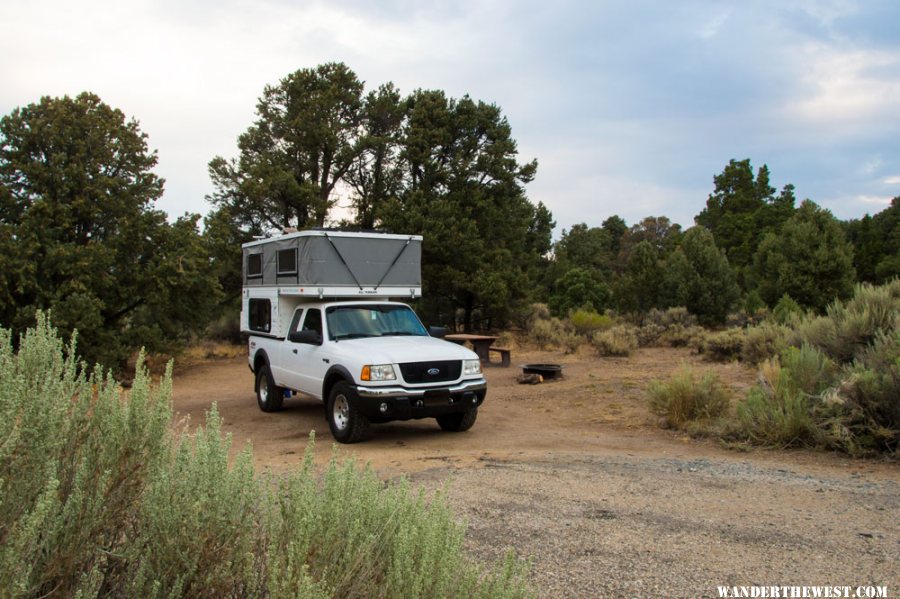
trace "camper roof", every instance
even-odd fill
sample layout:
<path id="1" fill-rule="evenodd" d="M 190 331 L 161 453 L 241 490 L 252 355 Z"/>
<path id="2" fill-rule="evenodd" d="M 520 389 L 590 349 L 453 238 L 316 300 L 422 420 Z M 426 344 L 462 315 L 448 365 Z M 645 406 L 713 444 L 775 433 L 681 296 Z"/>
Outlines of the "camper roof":
<path id="1" fill-rule="evenodd" d="M 416 297 L 421 295 L 421 264 L 422 237 L 417 235 L 400 235 L 312 230 L 296 232 L 243 244 L 243 283 L 245 288 L 280 287 L 281 293 L 335 297 L 373 296 L 388 297 Z"/>

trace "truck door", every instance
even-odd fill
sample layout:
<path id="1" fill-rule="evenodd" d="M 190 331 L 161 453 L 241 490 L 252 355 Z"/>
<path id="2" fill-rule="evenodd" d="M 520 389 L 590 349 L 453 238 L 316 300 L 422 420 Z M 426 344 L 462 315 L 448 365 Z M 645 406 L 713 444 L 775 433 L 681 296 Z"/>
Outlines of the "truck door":
<path id="1" fill-rule="evenodd" d="M 305 310 L 302 319 L 302 325 L 298 313 L 293 317 L 291 329 L 285 343 L 285 354 L 282 362 L 285 369 L 285 379 L 287 386 L 315 397 L 321 397 L 323 380 L 329 364 L 324 361 L 327 357 L 325 347 L 322 343 L 323 339 L 322 312 L 317 308 L 310 308 Z M 312 331 L 318 334 L 319 343 L 306 343 L 290 341 L 290 333 L 295 331 Z"/>

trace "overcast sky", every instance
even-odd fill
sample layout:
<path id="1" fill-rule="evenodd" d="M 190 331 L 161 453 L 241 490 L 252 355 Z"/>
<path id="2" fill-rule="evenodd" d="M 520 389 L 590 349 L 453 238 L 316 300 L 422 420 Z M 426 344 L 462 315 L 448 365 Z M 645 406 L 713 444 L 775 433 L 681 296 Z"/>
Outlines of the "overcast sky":
<path id="1" fill-rule="evenodd" d="M 140 123 L 159 159 L 157 173 L 166 179 L 166 193 L 157 206 L 172 215 L 209 210 L 204 197 L 212 191 L 206 165 L 215 155 L 236 156 L 236 137 L 253 122 L 256 101 L 265 86 L 298 69 L 343 60 L 371 88 L 392 80 L 404 94 L 423 87 L 498 104 L 509 120 L 523 160 L 538 159 L 537 178 L 527 189 L 530 200 L 545 202 L 559 224 L 555 235 L 581 221 L 595 227 L 615 213 L 631 224 L 648 215 L 664 215 L 688 227 L 712 190 L 712 179 L 733 158 L 768 164 L 775 188 L 793 182 L 799 199 L 810 198 L 844 219 L 882 211 L 900 191 L 900 1 L 770 1 L 490 1 L 340 0 L 94 1 L 0 0 L 0 114 L 50 96 L 92 92 Z"/>

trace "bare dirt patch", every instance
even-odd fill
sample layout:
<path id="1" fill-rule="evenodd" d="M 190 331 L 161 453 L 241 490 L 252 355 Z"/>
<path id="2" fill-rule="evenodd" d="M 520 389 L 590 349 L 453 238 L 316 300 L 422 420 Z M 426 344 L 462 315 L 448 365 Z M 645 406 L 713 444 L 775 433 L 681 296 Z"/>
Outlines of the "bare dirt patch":
<path id="1" fill-rule="evenodd" d="M 257 466 L 279 472 L 298 466 L 311 430 L 317 434 L 316 462 L 324 462 L 334 453 L 370 463 L 385 479 L 404 475 L 428 489 L 441 488 L 449 478 L 448 496 L 469 527 L 468 544 L 475 557 L 496 558 L 509 546 L 533 561 L 533 578 L 540 597 L 655 596 L 716 596 L 716 585 L 887 585 L 893 597 L 900 585 L 900 471 L 895 464 L 807 452 L 754 451 L 742 454 L 658 428 L 645 403 L 647 384 L 669 376 L 683 363 L 716 371 L 739 398 L 754 381 L 756 373 L 737 364 L 706 364 L 687 350 L 651 348 L 638 351 L 630 358 L 599 358 L 588 352 L 570 356 L 548 352 L 514 352 L 513 363 L 563 363 L 564 379 L 532 386 L 515 383 L 519 368 L 488 368 L 489 393 L 473 429 L 465 433 L 443 433 L 432 419 L 375 426 L 371 438 L 358 445 L 333 447 L 321 404 L 311 399 L 288 399 L 283 412 L 268 415 L 257 408 L 245 358 L 206 362 L 183 370 L 174 381 L 174 409 L 197 425 L 214 401 L 238 449 L 251 442 Z"/>

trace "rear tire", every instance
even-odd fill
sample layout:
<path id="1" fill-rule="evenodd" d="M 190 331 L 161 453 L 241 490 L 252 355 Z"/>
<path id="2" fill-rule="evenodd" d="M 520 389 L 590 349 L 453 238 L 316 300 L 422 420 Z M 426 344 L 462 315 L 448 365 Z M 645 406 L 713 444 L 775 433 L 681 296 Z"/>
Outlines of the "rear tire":
<path id="1" fill-rule="evenodd" d="M 264 412 L 275 412 L 281 410 L 284 397 L 284 389 L 276 385 L 268 365 L 261 365 L 257 372 L 255 386 L 257 399 L 259 408 Z"/>
<path id="2" fill-rule="evenodd" d="M 442 430 L 453 432 L 461 432 L 469 430 L 475 423 L 477 416 L 477 408 L 472 408 L 463 412 L 448 414 L 436 417 L 438 424 Z"/>
<path id="3" fill-rule="evenodd" d="M 326 407 L 326 416 L 332 435 L 338 442 L 347 444 L 358 442 L 364 438 L 369 428 L 369 421 L 359 410 L 356 404 L 358 399 L 352 386 L 345 381 L 341 381 L 334 385 L 329 395 Z"/>

